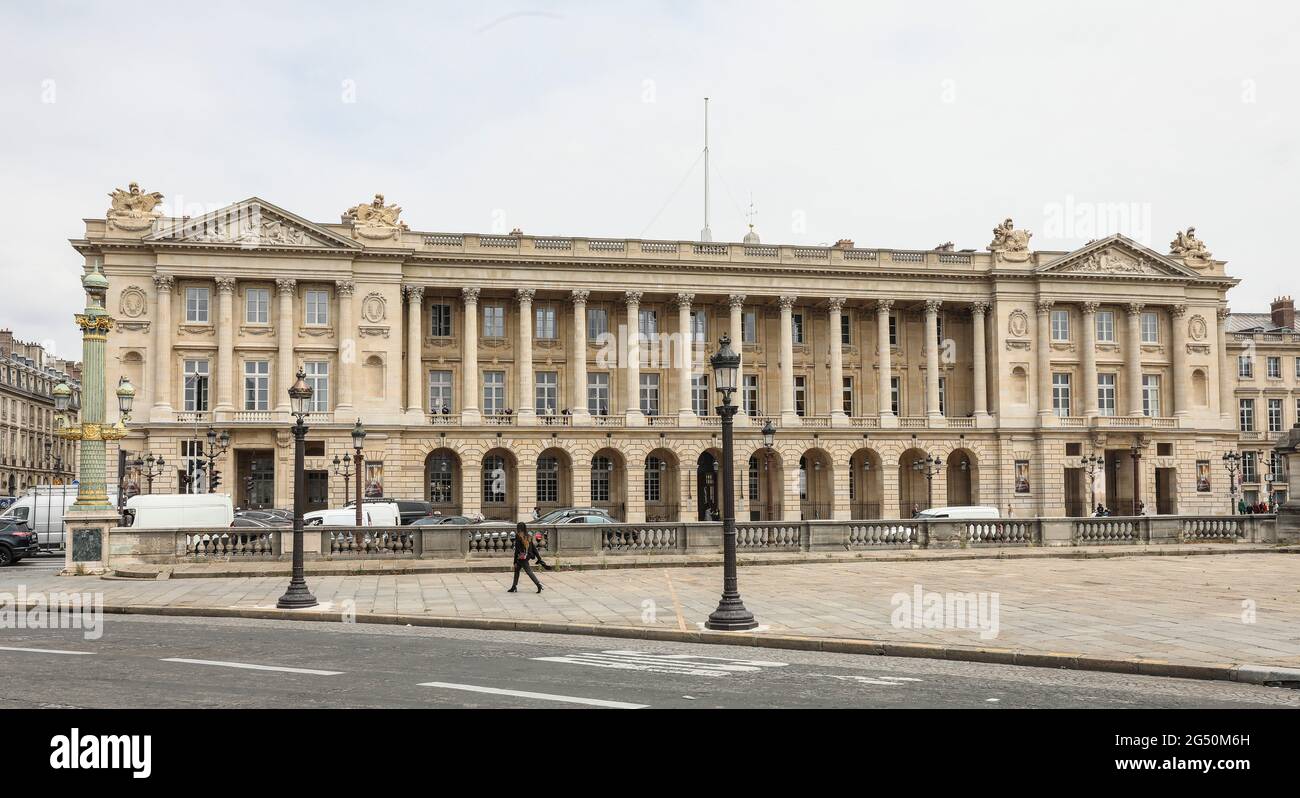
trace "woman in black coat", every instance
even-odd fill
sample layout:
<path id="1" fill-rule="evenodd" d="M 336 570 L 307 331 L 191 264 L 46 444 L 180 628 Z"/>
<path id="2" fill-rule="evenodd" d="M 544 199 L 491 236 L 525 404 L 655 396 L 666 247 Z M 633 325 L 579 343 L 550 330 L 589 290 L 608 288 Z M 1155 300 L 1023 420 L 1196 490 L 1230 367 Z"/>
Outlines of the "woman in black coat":
<path id="1" fill-rule="evenodd" d="M 529 563 L 529 559 L 536 558 L 540 560 L 540 556 L 524 522 L 518 522 L 513 542 L 513 556 L 514 562 L 512 587 L 507 592 L 517 592 L 520 570 L 523 569 L 536 586 L 538 593 L 542 592 L 543 586 L 534 574 Z"/>

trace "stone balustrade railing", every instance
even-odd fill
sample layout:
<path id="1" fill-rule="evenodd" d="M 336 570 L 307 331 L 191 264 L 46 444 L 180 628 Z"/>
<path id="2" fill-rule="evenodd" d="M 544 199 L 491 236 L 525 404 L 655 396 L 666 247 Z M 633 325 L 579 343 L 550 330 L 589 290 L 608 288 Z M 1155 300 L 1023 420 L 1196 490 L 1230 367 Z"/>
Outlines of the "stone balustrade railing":
<path id="1" fill-rule="evenodd" d="M 1236 516 L 1168 516 L 951 520 L 874 520 L 737 522 L 737 548 L 741 553 L 865 551 L 883 549 L 1130 545 L 1218 542 L 1263 543 L 1296 542 L 1292 533 L 1279 533 L 1276 515 L 1244 515 Z M 304 535 L 304 555 L 309 559 L 378 559 L 393 558 L 468 559 L 511 556 L 513 526 L 493 524 L 464 526 L 350 527 L 309 528 Z M 109 534 L 110 565 L 273 560 L 287 559 L 293 550 L 291 529 L 209 528 L 146 530 L 120 527 Z M 530 526 L 530 531 L 543 533 L 542 549 L 551 557 L 613 557 L 642 554 L 719 554 L 722 550 L 722 525 L 717 522 L 653 522 Z"/>

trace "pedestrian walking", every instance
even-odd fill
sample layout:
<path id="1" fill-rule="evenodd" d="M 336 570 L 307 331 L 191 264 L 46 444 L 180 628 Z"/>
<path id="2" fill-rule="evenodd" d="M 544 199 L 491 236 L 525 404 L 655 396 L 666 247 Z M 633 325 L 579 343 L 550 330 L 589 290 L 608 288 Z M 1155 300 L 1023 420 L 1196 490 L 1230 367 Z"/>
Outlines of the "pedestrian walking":
<path id="1" fill-rule="evenodd" d="M 514 557 L 513 582 L 508 592 L 517 592 L 520 570 L 523 569 L 536 586 L 538 593 L 542 592 L 543 586 L 533 572 L 528 561 L 534 557 L 539 557 L 535 544 L 529 535 L 525 522 L 518 522 L 514 539 L 513 553 Z"/>

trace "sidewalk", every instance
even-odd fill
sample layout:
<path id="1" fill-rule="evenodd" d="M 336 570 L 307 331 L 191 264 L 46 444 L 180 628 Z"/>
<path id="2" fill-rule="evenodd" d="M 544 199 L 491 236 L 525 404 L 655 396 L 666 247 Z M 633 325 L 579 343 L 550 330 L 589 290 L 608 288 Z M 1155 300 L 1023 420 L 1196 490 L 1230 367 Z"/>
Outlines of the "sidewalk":
<path id="1" fill-rule="evenodd" d="M 958 558 L 967 552 L 927 552 L 935 556 L 824 562 L 772 564 L 740 570 L 740 587 L 745 602 L 763 625 L 756 633 L 726 634 L 703 632 L 699 625 L 718 604 L 722 572 L 716 566 L 544 572 L 540 576 L 547 588 L 539 596 L 525 580 L 517 594 L 505 593 L 510 579 L 500 572 L 350 575 L 336 574 L 309 577 L 309 586 L 322 605 L 314 610 L 289 612 L 274 609 L 288 581 L 281 576 L 156 580 L 62 577 L 17 566 L 0 571 L 0 591 L 101 591 L 109 611 L 308 619 L 337 622 L 352 611 L 360 622 L 527 630 L 941 658 L 1210 678 L 1262 681 L 1270 669 L 1300 669 L 1300 597 L 1295 578 L 1300 554 L 1251 552 L 1237 546 L 1217 556 L 1128 556 L 1099 558 L 1022 556 Z M 972 628 L 908 628 L 914 616 L 897 613 L 900 595 L 908 597 L 922 593 L 985 593 L 997 596 L 996 636 L 986 640 Z"/>

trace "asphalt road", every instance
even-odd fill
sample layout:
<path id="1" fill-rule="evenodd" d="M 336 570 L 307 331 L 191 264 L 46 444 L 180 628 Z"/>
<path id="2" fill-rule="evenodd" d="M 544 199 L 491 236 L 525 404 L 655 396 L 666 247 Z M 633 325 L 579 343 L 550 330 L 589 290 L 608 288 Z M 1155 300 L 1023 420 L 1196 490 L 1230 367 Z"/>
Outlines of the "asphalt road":
<path id="1" fill-rule="evenodd" d="M 0 668 L 11 676 L 0 700 L 0 709 L 26 707 L 124 708 L 524 707 L 693 708 L 713 707 L 1020 708 L 1300 707 L 1300 691 L 1229 683 L 903 658 L 860 656 L 559 635 L 324 623 L 109 615 L 99 640 L 87 640 L 81 630 L 0 630 Z"/>

